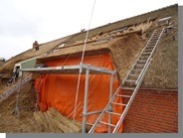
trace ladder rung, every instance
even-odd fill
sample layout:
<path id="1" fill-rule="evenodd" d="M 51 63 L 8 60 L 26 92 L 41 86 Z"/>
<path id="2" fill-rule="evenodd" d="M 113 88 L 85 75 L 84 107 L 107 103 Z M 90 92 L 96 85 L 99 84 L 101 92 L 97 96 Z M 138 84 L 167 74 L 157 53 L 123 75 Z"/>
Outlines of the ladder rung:
<path id="1" fill-rule="evenodd" d="M 158 30 L 153 34 L 156 35 L 158 34 L 158 36 L 161 32 L 162 31 Z"/>
<path id="2" fill-rule="evenodd" d="M 156 40 L 150 40 L 148 44 L 151 43 L 156 43 Z"/>
<path id="3" fill-rule="evenodd" d="M 90 116 L 91 115 L 98 114 L 102 113 L 103 110 L 98 110 L 100 111 L 94 111 L 86 113 L 85 116 Z"/>
<path id="4" fill-rule="evenodd" d="M 160 32 L 155 32 L 153 36 L 153 37 L 158 36 L 159 36 Z"/>
<path id="5" fill-rule="evenodd" d="M 147 61 L 145 60 L 142 59 L 138 60 L 138 62 L 145 63 Z"/>
<path id="6" fill-rule="evenodd" d="M 107 113 L 117 115 L 121 116 L 121 114 L 119 113 L 108 111 L 106 111 Z"/>
<path id="7" fill-rule="evenodd" d="M 154 45 L 156 44 L 156 41 L 154 40 L 152 40 L 148 43 Z"/>
<path id="8" fill-rule="evenodd" d="M 154 47 L 156 43 L 149 43 L 146 47 L 147 50 L 147 47 Z"/>
<path id="9" fill-rule="evenodd" d="M 148 49 L 152 50 L 154 47 L 154 45 L 149 45 L 145 48 Z"/>
<path id="10" fill-rule="evenodd" d="M 159 37 L 159 33 L 155 33 L 153 36 L 153 38 L 156 37 L 158 38 Z"/>
<path id="11" fill-rule="evenodd" d="M 151 38 L 158 38 L 160 36 L 157 35 L 155 35 Z"/>
<path id="12" fill-rule="evenodd" d="M 159 38 L 151 38 L 151 40 L 155 40 L 154 41 L 158 39 Z"/>
<path id="13" fill-rule="evenodd" d="M 155 45 L 155 43 L 149 43 L 146 47 L 146 49 L 149 48 L 153 49 Z"/>
<path id="14" fill-rule="evenodd" d="M 140 64 L 136 64 L 135 67 L 135 68 L 139 69 L 138 68 L 142 69 L 144 65 Z M 142 59 L 146 58 L 147 59 L 146 57 L 141 57 Z M 135 77 L 134 75 L 133 77 Z"/>
<path id="15" fill-rule="evenodd" d="M 127 78 L 134 79 L 136 80 L 137 79 L 139 75 L 133 74 L 129 74 L 129 77 Z M 140 66 L 140 65 L 135 68 L 143 68 L 143 66 Z"/>
<path id="16" fill-rule="evenodd" d="M 147 60 L 149 58 L 147 57 L 142 57 L 144 56 L 140 57 L 140 60 Z M 142 66 L 144 65 L 141 65 L 137 67 L 141 68 L 144 67 Z M 142 63 L 144 63 L 143 61 Z"/>
<path id="17" fill-rule="evenodd" d="M 143 54 L 151 54 L 151 52 L 145 52 L 144 50 Z"/>
<path id="18" fill-rule="evenodd" d="M 135 87 L 135 84 L 136 80 L 126 80 L 124 84 L 125 87 Z"/>
<path id="19" fill-rule="evenodd" d="M 158 36 L 154 36 L 154 37 L 150 39 L 152 40 L 156 40 L 157 41 L 159 37 L 159 35 L 156 35 Z"/>
<path id="20" fill-rule="evenodd" d="M 145 49 L 144 53 L 145 52 L 151 52 L 153 50 L 151 49 Z"/>
<path id="21" fill-rule="evenodd" d="M 148 44 L 152 43 L 156 43 L 156 41 L 154 40 L 150 40 Z"/>
<path id="22" fill-rule="evenodd" d="M 147 46 L 146 49 L 151 50 L 153 50 L 154 46 Z"/>
<path id="23" fill-rule="evenodd" d="M 137 60 L 137 64 L 144 65 L 144 63 L 142 63 L 138 61 Z"/>
<path id="24" fill-rule="evenodd" d="M 156 42 L 158 40 L 156 39 L 151 39 L 151 42 Z"/>
<path id="25" fill-rule="evenodd" d="M 137 73 L 137 74 L 141 72 L 143 70 L 141 69 L 135 69 L 134 68 L 133 73 Z M 140 62 L 143 64 L 145 63 Z"/>
<path id="26" fill-rule="evenodd" d="M 161 33 L 156 33 L 152 36 L 155 37 L 157 37 L 158 38 L 160 34 Z"/>
<path id="27" fill-rule="evenodd" d="M 135 83 L 137 81 L 133 80 L 126 80 L 125 82 L 131 83 Z"/>
<path id="28" fill-rule="evenodd" d="M 134 90 L 136 88 L 128 87 L 121 87 L 121 89 L 126 90 Z"/>
<path id="29" fill-rule="evenodd" d="M 129 95 L 117 94 L 117 96 L 126 98 L 130 98 L 132 96 Z"/>
<path id="30" fill-rule="evenodd" d="M 125 106 L 127 105 L 125 104 L 114 102 L 112 102 L 112 104 L 120 105 Z"/>
<path id="31" fill-rule="evenodd" d="M 140 58 L 148 58 L 150 56 L 146 55 L 141 55 Z"/>
<path id="32" fill-rule="evenodd" d="M 142 53 L 142 55 L 150 55 L 152 53 L 150 52 L 146 52 Z"/>
<path id="33" fill-rule="evenodd" d="M 140 58 L 143 57 L 144 58 L 148 58 L 150 56 L 148 55 L 141 55 Z"/>
<path id="34" fill-rule="evenodd" d="M 148 44 L 155 44 L 157 42 L 154 40 L 150 40 Z"/>
<path id="35" fill-rule="evenodd" d="M 153 49 L 155 45 L 155 43 L 149 43 L 146 47 L 146 49 Z"/>
<path id="36" fill-rule="evenodd" d="M 138 74 L 129 74 L 130 77 L 138 77 Z M 143 67 L 143 65 L 137 65 L 135 66 L 139 66 Z"/>
<path id="37" fill-rule="evenodd" d="M 115 125 L 102 121 L 98 121 L 101 123 L 109 126 L 115 127 Z"/>

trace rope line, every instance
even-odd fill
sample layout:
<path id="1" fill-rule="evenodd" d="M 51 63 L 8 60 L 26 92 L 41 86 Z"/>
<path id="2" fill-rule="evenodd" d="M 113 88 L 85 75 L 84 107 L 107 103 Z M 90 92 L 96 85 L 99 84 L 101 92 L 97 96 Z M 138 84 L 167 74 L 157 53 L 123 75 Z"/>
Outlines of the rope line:
<path id="1" fill-rule="evenodd" d="M 85 52 L 87 44 L 87 42 L 89 35 L 89 30 L 92 20 L 93 16 L 96 3 L 96 0 L 94 0 L 92 9 L 89 22 L 87 30 L 85 37 L 85 39 L 83 47 L 82 54 L 81 58 L 80 65 L 82 65 L 84 60 Z M 76 93 L 74 107 L 73 118 L 75 121 L 77 106 L 78 98 L 80 86 L 81 79 L 82 67 L 79 72 L 77 83 Z"/>

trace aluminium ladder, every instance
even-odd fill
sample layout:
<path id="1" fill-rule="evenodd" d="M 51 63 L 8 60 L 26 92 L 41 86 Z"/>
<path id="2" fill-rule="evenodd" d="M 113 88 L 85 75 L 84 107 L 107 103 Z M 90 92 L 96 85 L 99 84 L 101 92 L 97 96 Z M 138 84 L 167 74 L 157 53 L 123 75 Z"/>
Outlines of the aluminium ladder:
<path id="1" fill-rule="evenodd" d="M 20 81 L 15 84 L 16 85 L 11 86 L 11 88 L 10 88 L 4 92 L 0 95 L 0 103 L 7 99 L 7 98 L 19 89 L 20 82 L 21 84 L 22 82 L 22 85 L 27 84 L 25 83 L 29 82 L 32 78 L 31 74 L 30 76 L 28 76 L 22 80 L 22 81 L 21 83 Z"/>
<path id="2" fill-rule="evenodd" d="M 122 82 L 121 84 L 116 91 L 109 100 L 109 101 L 104 109 L 95 122 L 91 128 L 88 133 L 94 133 L 98 125 L 104 125 L 108 126 L 108 133 L 117 133 L 120 127 L 123 122 L 126 115 L 137 93 L 145 75 L 146 71 L 147 71 L 151 61 L 153 54 L 160 39 L 163 33 L 164 29 L 165 28 L 158 28 L 160 29 L 155 29 L 153 33 L 145 46 L 141 52 L 140 55 L 127 74 L 125 78 Z M 107 120 L 109 121 L 107 122 L 102 121 L 103 118 L 105 114 L 108 114 L 110 116 L 115 115 L 119 116 L 119 119 L 116 124 L 112 124 L 112 123 L 111 119 Z M 112 110 L 112 105 L 116 105 L 123 106 L 124 108 L 122 113 L 117 113 Z M 128 99 L 128 102 L 125 104 L 113 102 L 115 101 L 115 97 L 120 97 Z M 131 94 L 125 95 L 120 93 L 121 91 L 122 90 L 131 90 L 132 92 Z"/>
<path id="3" fill-rule="evenodd" d="M 23 92 L 22 90 L 22 86 L 26 84 L 28 82 L 32 81 L 32 75 L 26 76 L 24 78 L 23 73 L 22 71 L 22 75 L 18 84 L 17 94 L 16 99 L 16 105 L 14 111 L 13 110 L 13 115 L 14 115 L 19 118 L 20 116 L 20 110 L 23 108 L 31 108 L 35 107 L 35 106 L 31 105 L 26 106 L 22 106 L 21 103 L 22 97 L 26 96 L 21 94 L 25 93 L 23 94 L 33 92 L 35 91 L 31 91 L 34 89 L 34 86 L 31 86 L 31 90 L 28 90 L 27 92 L 27 90 Z M 36 110 L 38 109 L 36 106 L 36 109 Z M 31 104 L 30 102 L 29 104 Z"/>

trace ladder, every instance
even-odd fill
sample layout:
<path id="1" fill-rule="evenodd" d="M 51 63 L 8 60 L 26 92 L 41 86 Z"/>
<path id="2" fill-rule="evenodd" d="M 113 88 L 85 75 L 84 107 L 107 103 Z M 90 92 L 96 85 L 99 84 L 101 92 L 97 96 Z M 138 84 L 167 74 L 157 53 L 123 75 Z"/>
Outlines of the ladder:
<path id="1" fill-rule="evenodd" d="M 19 89 L 19 86 L 21 82 L 23 86 L 25 84 L 28 82 L 32 79 L 32 76 L 31 75 L 26 77 L 22 80 L 22 82 L 19 81 L 19 82 L 12 86 L 11 87 L 11 88 L 3 92 L 0 96 L 0 103 L 7 99 L 7 98 Z"/>
<path id="2" fill-rule="evenodd" d="M 32 85 L 30 90 L 24 90 L 23 92 L 22 87 L 22 86 L 28 82 L 30 82 L 32 79 L 32 75 L 26 76 L 24 78 L 23 73 L 22 71 L 22 75 L 19 82 L 17 94 L 16 99 L 16 104 L 15 108 L 13 112 L 13 116 L 14 115 L 19 118 L 20 116 L 20 110 L 23 109 L 27 109 L 27 108 L 31 109 L 35 107 L 36 106 L 34 106 L 34 101 L 33 101 L 29 102 L 29 103 L 28 107 L 27 105 L 23 106 L 25 105 L 22 105 L 23 100 L 22 102 L 24 96 L 26 96 L 25 94 L 29 94 L 33 93 L 31 94 L 35 93 L 34 87 L 32 83 Z M 37 101 L 37 94 L 36 96 L 36 103 Z M 36 111 L 38 108 L 39 107 L 36 107 Z M 30 95 L 28 96 L 29 98 L 30 96 Z M 33 102 L 32 104 L 31 102 L 32 102 Z"/>
<path id="3" fill-rule="evenodd" d="M 145 75 L 146 71 L 147 71 L 151 61 L 153 54 L 160 39 L 163 33 L 164 29 L 165 28 L 158 28 L 156 29 L 155 29 L 147 43 L 141 52 L 140 55 L 129 71 L 124 79 L 121 84 L 116 91 L 109 100 L 109 101 L 104 109 L 95 122 L 91 128 L 88 133 L 94 133 L 98 125 L 103 125 L 101 124 L 108 126 L 108 133 L 117 133 L 120 127 L 123 122 L 126 115 L 138 91 Z M 107 122 L 102 121 L 103 118 L 105 114 L 112 115 L 118 115 L 119 119 L 116 124 L 112 124 L 111 119 Z M 114 105 L 123 106 L 123 110 L 122 113 L 117 113 L 115 112 L 110 108 Z M 116 97 L 127 98 L 127 102 L 126 104 L 122 103 L 118 103 L 114 102 Z M 122 90 L 129 90 L 132 92 L 131 93 L 126 95 L 121 93 Z"/>
<path id="4" fill-rule="evenodd" d="M 19 74 L 19 69 L 16 68 L 15 72 L 14 70 L 12 76 L 10 77 L 6 85 L 8 86 L 13 83 L 15 83 L 16 80 Z"/>

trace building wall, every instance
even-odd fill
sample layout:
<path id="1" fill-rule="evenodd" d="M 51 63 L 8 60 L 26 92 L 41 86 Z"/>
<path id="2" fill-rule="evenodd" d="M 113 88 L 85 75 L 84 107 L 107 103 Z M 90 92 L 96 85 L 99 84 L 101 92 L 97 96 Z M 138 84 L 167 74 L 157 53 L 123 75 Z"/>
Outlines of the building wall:
<path id="1" fill-rule="evenodd" d="M 36 59 L 31 59 L 33 60 L 30 60 L 21 64 L 22 69 L 30 68 L 34 68 L 36 61 Z"/>
<path id="2" fill-rule="evenodd" d="M 124 133 L 177 133 L 178 131 L 178 92 L 176 91 L 172 91 L 144 90 L 140 90 L 137 94 L 135 99 L 131 106 L 129 111 L 125 119 L 124 124 Z M 128 93 L 127 91 L 124 93 Z"/>

